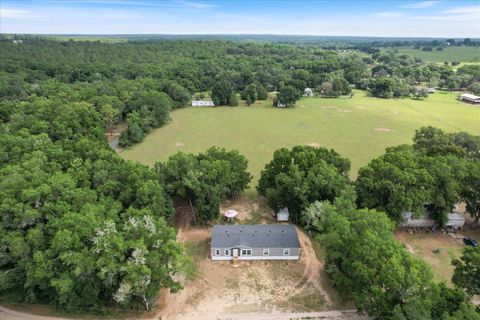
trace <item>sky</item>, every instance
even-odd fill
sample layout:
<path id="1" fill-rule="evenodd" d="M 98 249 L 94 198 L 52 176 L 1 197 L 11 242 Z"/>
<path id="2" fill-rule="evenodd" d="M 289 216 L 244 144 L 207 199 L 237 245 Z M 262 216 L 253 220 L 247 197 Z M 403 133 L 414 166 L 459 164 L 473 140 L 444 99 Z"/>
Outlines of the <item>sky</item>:
<path id="1" fill-rule="evenodd" d="M 0 33 L 59 34 L 271 34 L 294 35 L 355 36 L 403 37 L 465 37 L 480 38 L 480 0 L 460 1 L 395 1 L 391 0 L 361 1 L 331 1 L 241 0 L 115 0 L 0 0 Z"/>

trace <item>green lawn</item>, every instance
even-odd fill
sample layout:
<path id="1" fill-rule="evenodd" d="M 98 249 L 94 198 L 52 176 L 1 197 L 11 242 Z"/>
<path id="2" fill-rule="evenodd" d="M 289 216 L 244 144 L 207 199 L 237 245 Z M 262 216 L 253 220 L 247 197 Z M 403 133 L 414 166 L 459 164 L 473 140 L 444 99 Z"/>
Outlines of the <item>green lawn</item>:
<path id="1" fill-rule="evenodd" d="M 352 178 L 356 176 L 357 170 L 375 157 L 383 153 L 386 147 L 410 142 L 415 130 L 422 126 L 433 125 L 449 132 L 462 130 L 474 134 L 480 135 L 480 107 L 463 103 L 456 100 L 457 93 L 437 92 L 423 101 L 409 99 L 387 100 L 370 97 L 358 90 L 353 98 L 326 99 L 322 98 L 305 98 L 297 102 L 296 109 L 280 109 L 272 107 L 269 101 L 261 101 L 250 107 L 218 107 L 214 108 L 202 107 L 180 109 L 171 113 L 172 122 L 150 133 L 143 142 L 121 153 L 124 158 L 151 165 L 158 161 L 166 160 L 169 156 L 179 151 L 190 152 L 200 152 L 214 145 L 238 150 L 248 158 L 250 171 L 257 179 L 261 170 L 267 162 L 271 160 L 273 151 L 281 147 L 290 147 L 300 144 L 316 144 L 334 149 L 352 161 Z"/>
<path id="2" fill-rule="evenodd" d="M 399 54 L 405 54 L 409 55 L 413 57 L 417 57 L 427 62 L 440 62 L 442 63 L 446 61 L 450 62 L 454 61 L 463 62 L 480 62 L 480 48 L 476 47 L 448 47 L 441 51 L 436 51 L 436 48 L 434 47 L 432 52 L 426 51 L 422 51 L 421 49 L 405 48 L 398 48 Z M 389 52 L 393 48 L 388 48 Z"/>

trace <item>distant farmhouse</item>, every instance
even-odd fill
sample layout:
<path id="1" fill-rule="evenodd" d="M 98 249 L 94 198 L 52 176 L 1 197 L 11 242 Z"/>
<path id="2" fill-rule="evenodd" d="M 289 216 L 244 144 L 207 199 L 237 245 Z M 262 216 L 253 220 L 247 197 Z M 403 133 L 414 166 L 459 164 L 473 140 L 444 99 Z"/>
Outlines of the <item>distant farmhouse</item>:
<path id="1" fill-rule="evenodd" d="M 466 93 L 464 93 L 460 95 L 459 99 L 462 101 L 473 104 L 480 104 L 480 96 L 477 96 L 472 94 Z"/>
<path id="2" fill-rule="evenodd" d="M 212 260 L 298 260 L 300 253 L 300 244 L 297 232 L 295 226 L 291 224 L 276 224 L 272 225 L 264 224 L 258 225 L 215 225 L 212 230 L 211 251 L 211 256 Z"/>
<path id="3" fill-rule="evenodd" d="M 215 106 L 214 102 L 213 101 L 205 100 L 193 100 L 192 102 L 192 106 Z"/>

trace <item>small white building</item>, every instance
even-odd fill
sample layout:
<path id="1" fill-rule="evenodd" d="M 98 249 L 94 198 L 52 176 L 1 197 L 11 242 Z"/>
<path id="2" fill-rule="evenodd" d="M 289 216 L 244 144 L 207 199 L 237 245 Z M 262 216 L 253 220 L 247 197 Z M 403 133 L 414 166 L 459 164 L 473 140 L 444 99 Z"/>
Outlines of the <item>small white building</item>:
<path id="1" fill-rule="evenodd" d="M 428 88 L 428 93 L 430 93 L 431 94 L 436 92 L 436 89 L 432 87 Z"/>
<path id="2" fill-rule="evenodd" d="M 449 228 L 456 229 L 460 229 L 464 226 L 465 222 L 465 218 L 463 214 L 457 212 L 453 212 L 449 214 L 448 215 L 448 220 L 445 226 Z"/>
<path id="3" fill-rule="evenodd" d="M 214 102 L 213 101 L 205 100 L 193 100 L 192 102 L 192 106 L 215 106 Z"/>
<path id="4" fill-rule="evenodd" d="M 480 97 L 472 94 L 466 93 L 464 93 L 460 95 L 459 99 L 462 101 L 473 104 L 480 104 Z"/>
<path id="5" fill-rule="evenodd" d="M 304 93 L 303 96 L 305 97 L 309 97 L 313 95 L 313 93 L 312 89 L 311 89 L 307 87 L 307 88 L 304 89 Z"/>
<path id="6" fill-rule="evenodd" d="M 287 207 L 280 209 L 278 213 L 277 211 L 276 217 L 277 215 L 277 221 L 288 221 L 289 219 L 289 211 Z"/>

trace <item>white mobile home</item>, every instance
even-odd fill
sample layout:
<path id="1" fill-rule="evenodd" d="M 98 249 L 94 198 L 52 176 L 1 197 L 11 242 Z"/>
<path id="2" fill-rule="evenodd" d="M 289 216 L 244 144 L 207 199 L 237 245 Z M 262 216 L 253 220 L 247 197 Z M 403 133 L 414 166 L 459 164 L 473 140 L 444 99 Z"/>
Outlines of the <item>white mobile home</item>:
<path id="1" fill-rule="evenodd" d="M 265 224 L 259 225 L 215 225 L 212 230 L 211 251 L 210 253 L 212 260 L 231 260 L 235 259 L 242 260 L 298 260 L 300 255 L 300 244 L 297 232 L 295 226 L 291 224 L 275 224 L 271 225 Z"/>
<path id="2" fill-rule="evenodd" d="M 214 102 L 213 101 L 205 100 L 193 100 L 192 102 L 192 106 L 215 106 Z"/>

